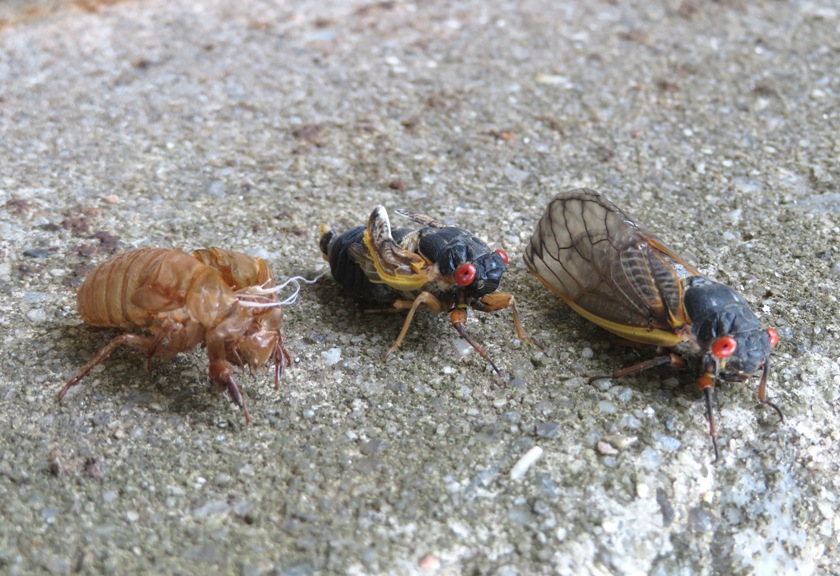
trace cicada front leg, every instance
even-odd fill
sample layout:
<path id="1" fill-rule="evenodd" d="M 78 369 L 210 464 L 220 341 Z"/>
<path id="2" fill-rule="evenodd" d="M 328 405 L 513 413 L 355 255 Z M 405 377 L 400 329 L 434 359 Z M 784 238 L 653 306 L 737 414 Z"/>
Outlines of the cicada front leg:
<path id="1" fill-rule="evenodd" d="M 402 342 L 407 333 L 416 311 L 423 304 L 433 312 L 443 312 L 446 308 L 440 300 L 431 293 L 423 291 L 413 300 L 398 300 L 394 302 L 393 307 L 394 311 L 408 310 L 408 314 L 399 335 L 394 343 L 385 354 L 384 358 L 391 354 Z M 455 308 L 450 313 L 450 322 L 461 337 L 475 349 L 478 354 L 488 362 L 496 373 L 501 372 L 484 349 L 470 337 L 466 331 L 465 326 L 467 319 L 467 311 L 463 308 Z"/>
<path id="2" fill-rule="evenodd" d="M 518 338 L 522 341 L 535 346 L 544 352 L 543 347 L 534 339 L 526 335 L 513 294 L 500 292 L 497 292 L 486 295 L 470 304 L 476 310 L 487 312 L 492 312 L 505 309 L 510 307 L 512 313 L 515 330 Z"/>
<path id="3" fill-rule="evenodd" d="M 484 349 L 470 338 L 466 332 L 465 325 L 467 318 L 467 311 L 462 308 L 456 308 L 450 312 L 450 319 L 451 323 L 460 336 L 475 349 L 478 354 L 488 362 L 497 374 L 501 374 L 501 372 Z"/>
<path id="4" fill-rule="evenodd" d="M 757 397 L 760 404 L 769 406 L 777 413 L 780 419 L 780 423 L 784 421 L 784 417 L 780 408 L 770 401 L 765 398 L 766 384 L 769 373 L 769 359 L 766 360 L 762 369 L 762 375 L 757 393 Z"/>
<path id="5" fill-rule="evenodd" d="M 684 358 L 672 352 L 662 349 L 659 355 L 651 359 L 640 362 L 615 371 L 612 374 L 600 375 L 589 378 L 589 383 L 591 384 L 598 380 L 611 379 L 620 379 L 642 371 L 661 366 L 668 366 L 675 369 L 683 369 L 687 364 Z"/>

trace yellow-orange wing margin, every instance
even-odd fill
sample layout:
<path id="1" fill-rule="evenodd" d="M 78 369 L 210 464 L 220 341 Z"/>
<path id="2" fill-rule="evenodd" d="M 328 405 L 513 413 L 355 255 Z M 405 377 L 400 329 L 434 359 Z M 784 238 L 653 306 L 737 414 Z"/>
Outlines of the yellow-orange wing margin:
<path id="1" fill-rule="evenodd" d="M 372 282 L 383 283 L 398 291 L 414 291 L 422 289 L 430 280 L 433 274 L 431 263 L 418 254 L 404 248 L 393 239 L 390 223 L 387 212 L 384 207 L 378 206 L 370 214 L 363 238 L 363 243 L 366 250 L 354 250 L 351 254 Z"/>

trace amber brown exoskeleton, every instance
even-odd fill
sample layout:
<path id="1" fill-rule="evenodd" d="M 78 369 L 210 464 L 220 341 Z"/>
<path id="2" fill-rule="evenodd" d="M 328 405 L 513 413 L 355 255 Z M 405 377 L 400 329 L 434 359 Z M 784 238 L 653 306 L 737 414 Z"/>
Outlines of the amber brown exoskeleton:
<path id="1" fill-rule="evenodd" d="M 778 333 L 772 328 L 764 328 L 743 296 L 728 286 L 705 277 L 661 241 L 641 228 L 617 207 L 592 190 L 579 189 L 558 194 L 550 203 L 535 230 L 525 253 L 525 263 L 538 279 L 581 316 L 628 341 L 661 347 L 663 355 L 616 372 L 607 377 L 619 378 L 654 366 L 669 365 L 677 367 L 685 364 L 683 357 L 700 359 L 702 371 L 697 383 L 704 393 L 716 461 L 718 453 L 712 408 L 712 394 L 717 380 L 742 381 L 761 371 L 757 397 L 760 402 L 771 407 L 782 417 L 781 411 L 765 398 L 771 350 L 778 343 Z"/>
<path id="2" fill-rule="evenodd" d="M 190 254 L 178 248 L 142 248 L 116 255 L 94 269 L 86 278 L 77 295 L 77 308 L 82 319 L 88 326 L 121 328 L 128 331 L 110 340 L 58 393 L 59 400 L 98 364 L 104 360 L 117 348 L 124 345 L 141 351 L 148 362 L 153 358 L 171 358 L 200 344 L 206 347 L 209 360 L 209 373 L 220 391 L 225 390 L 243 412 L 247 423 L 250 418 L 242 396 L 233 376 L 232 365 L 256 370 L 270 362 L 274 363 L 275 390 L 279 387 L 279 380 L 284 363 L 291 365 L 291 356 L 284 346 L 282 332 L 283 309 L 270 270 L 265 261 L 242 253 L 215 248 L 198 250 Z"/>

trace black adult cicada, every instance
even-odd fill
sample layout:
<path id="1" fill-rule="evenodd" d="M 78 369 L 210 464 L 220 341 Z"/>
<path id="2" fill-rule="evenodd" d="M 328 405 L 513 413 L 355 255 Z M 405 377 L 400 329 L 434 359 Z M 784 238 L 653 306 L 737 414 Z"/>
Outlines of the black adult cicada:
<path id="1" fill-rule="evenodd" d="M 379 206 L 371 212 L 366 226 L 358 226 L 338 235 L 322 226 L 320 248 L 331 269 L 332 275 L 350 295 L 367 302 L 390 305 L 385 311 L 409 311 L 397 339 L 383 356 L 388 357 L 402 342 L 417 310 L 422 304 L 434 312 L 449 312 L 452 326 L 498 373 L 498 369 L 485 350 L 470 338 L 465 329 L 468 307 L 488 313 L 510 307 L 518 339 L 533 343 L 524 333 L 513 294 L 496 291 L 507 267 L 508 257 L 502 249 L 493 250 L 471 233 L 455 226 L 446 226 L 426 215 L 398 209 L 398 214 L 421 224 L 421 228 L 392 228 L 385 207 Z"/>
<path id="2" fill-rule="evenodd" d="M 643 230 L 617 207 L 592 190 L 581 189 L 558 194 L 548 206 L 525 251 L 525 264 L 546 286 L 583 317 L 626 340 L 661 347 L 662 355 L 615 372 L 609 377 L 618 378 L 655 366 L 666 365 L 677 367 L 685 365 L 684 357 L 699 357 L 703 370 L 697 382 L 705 397 L 716 461 L 718 454 L 712 410 L 712 394 L 717 380 L 742 381 L 761 370 L 757 397 L 761 403 L 771 406 L 782 417 L 781 411 L 765 398 L 771 349 L 777 344 L 779 334 L 772 328 L 763 328 L 744 297 L 728 286 L 706 278 L 657 238 Z"/>

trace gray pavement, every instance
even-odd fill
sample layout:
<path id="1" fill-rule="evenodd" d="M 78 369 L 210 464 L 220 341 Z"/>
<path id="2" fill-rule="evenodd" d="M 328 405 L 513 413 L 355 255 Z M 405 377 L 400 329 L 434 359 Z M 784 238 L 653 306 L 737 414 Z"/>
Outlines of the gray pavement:
<path id="1" fill-rule="evenodd" d="M 8 574 L 666 574 L 837 573 L 840 352 L 840 10 L 832 0 L 755 2 L 389 1 L 153 1 L 61 4 L 40 16 L 8 17 L 0 33 L 0 448 L 0 572 Z M 251 412 L 251 425 L 209 382 L 202 350 L 155 362 L 150 374 L 132 351 L 117 352 L 59 403 L 55 397 L 64 382 L 115 332 L 86 329 L 75 311 L 75 291 L 83 274 L 115 252 L 142 246 L 229 247 L 267 258 L 278 277 L 316 274 L 325 267 L 317 248 L 318 225 L 355 226 L 378 204 L 426 212 L 504 246 L 512 260 L 502 288 L 517 295 L 526 329 L 545 346 L 545 353 L 516 340 L 509 311 L 471 315 L 470 330 L 504 372 L 496 377 L 477 354 L 464 352 L 445 316 L 420 313 L 402 347 L 385 363 L 379 359 L 400 328 L 397 316 L 365 314 L 328 279 L 305 289 L 286 315 L 287 342 L 296 359 L 275 392 L 269 369 L 239 378 Z M 574 314 L 527 274 L 521 256 L 538 217 L 555 192 L 580 186 L 598 188 L 711 276 L 740 290 L 782 338 L 774 356 L 768 396 L 785 412 L 785 422 L 755 403 L 756 382 L 720 386 L 717 411 L 721 459 L 715 466 L 694 372 L 662 369 L 591 387 L 585 379 L 649 357 L 652 352 L 624 348 Z M 536 446 L 543 455 L 524 470 L 515 465 Z"/>

